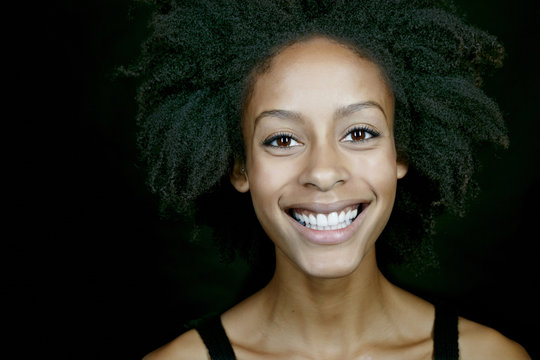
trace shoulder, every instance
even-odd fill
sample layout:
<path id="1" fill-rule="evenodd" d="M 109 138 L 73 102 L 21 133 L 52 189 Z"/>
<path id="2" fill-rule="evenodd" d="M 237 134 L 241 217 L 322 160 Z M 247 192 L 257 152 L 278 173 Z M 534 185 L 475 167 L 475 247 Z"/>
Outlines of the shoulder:
<path id="1" fill-rule="evenodd" d="M 196 330 L 189 330 L 189 331 L 181 335 L 169 343 L 159 348 L 145 356 L 142 360 L 208 360 L 209 356 L 206 348 L 201 338 Z"/>
<path id="2" fill-rule="evenodd" d="M 497 331 L 488 327 L 460 317 L 459 322 L 459 338 L 460 358 L 465 360 L 486 359 L 501 359 L 530 360 L 531 358 L 523 347 L 517 343 L 509 339 Z"/>

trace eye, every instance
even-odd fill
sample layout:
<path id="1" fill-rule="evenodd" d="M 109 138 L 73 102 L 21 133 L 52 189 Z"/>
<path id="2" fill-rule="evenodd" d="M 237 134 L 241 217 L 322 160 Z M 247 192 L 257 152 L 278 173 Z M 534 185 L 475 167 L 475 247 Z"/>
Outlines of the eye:
<path id="1" fill-rule="evenodd" d="M 378 136 L 381 135 L 376 131 L 367 127 L 358 127 L 350 130 L 349 130 L 347 134 L 342 140 L 348 142 L 362 142 Z"/>
<path id="2" fill-rule="evenodd" d="M 271 147 L 280 148 L 288 148 L 298 146 L 302 144 L 295 140 L 293 136 L 288 134 L 276 134 L 263 142 L 263 145 Z"/>

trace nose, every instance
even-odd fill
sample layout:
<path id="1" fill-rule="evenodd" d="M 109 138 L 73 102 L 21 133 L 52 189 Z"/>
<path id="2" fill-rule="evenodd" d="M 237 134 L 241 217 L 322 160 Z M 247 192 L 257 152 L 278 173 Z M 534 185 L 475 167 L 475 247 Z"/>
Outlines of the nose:
<path id="1" fill-rule="evenodd" d="M 336 186 L 344 183 L 349 179 L 349 174 L 345 166 L 343 157 L 335 146 L 325 145 L 320 145 L 310 149 L 305 167 L 301 173 L 299 180 L 303 186 L 313 187 L 320 191 L 326 192 L 331 190 Z"/>

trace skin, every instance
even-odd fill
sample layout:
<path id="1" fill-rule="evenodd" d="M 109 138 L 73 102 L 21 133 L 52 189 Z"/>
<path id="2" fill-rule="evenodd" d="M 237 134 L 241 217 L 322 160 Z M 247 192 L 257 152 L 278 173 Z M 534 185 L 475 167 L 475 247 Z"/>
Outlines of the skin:
<path id="1" fill-rule="evenodd" d="M 434 309 L 431 304 L 393 285 L 385 279 L 377 267 L 374 244 L 387 222 L 394 203 L 397 181 L 407 174 L 407 165 L 397 162 L 393 134 L 393 97 L 377 66 L 344 46 L 324 38 L 314 38 L 286 48 L 274 58 L 268 71 L 258 76 L 253 93 L 245 109 L 243 131 L 246 147 L 246 162 L 236 164 L 231 176 L 232 184 L 241 192 L 250 191 L 258 219 L 276 246 L 276 268 L 274 277 L 266 287 L 222 315 L 222 321 L 238 359 L 432 359 Z M 530 359 L 521 347 L 493 330 L 464 319 L 459 321 L 461 359 Z M 349 206 L 360 207 L 361 213 L 345 230 L 308 230 L 291 216 L 292 209 L 301 212 L 329 213 Z M 197 332 L 192 330 L 149 355 L 144 359 L 208 359 L 208 354 Z"/>

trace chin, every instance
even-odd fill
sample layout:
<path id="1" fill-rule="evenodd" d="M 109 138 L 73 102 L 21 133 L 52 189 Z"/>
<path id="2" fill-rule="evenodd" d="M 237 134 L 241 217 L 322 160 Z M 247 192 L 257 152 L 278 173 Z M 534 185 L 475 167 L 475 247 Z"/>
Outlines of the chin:
<path id="1" fill-rule="evenodd" d="M 311 269 L 306 273 L 309 277 L 321 279 L 338 279 L 345 278 L 352 274 L 357 269 L 350 267 L 341 267 L 338 266 L 334 267 L 322 268 L 320 267 L 315 269 Z"/>
<path id="2" fill-rule="evenodd" d="M 306 256 L 298 262 L 298 267 L 309 277 L 324 279 L 335 279 L 344 278 L 349 276 L 360 270 L 362 264 L 367 260 L 366 258 L 371 251 L 372 246 L 369 249 L 353 251 L 345 247 L 342 249 L 336 249 L 330 253 L 320 254 L 311 254 L 311 256 Z"/>

